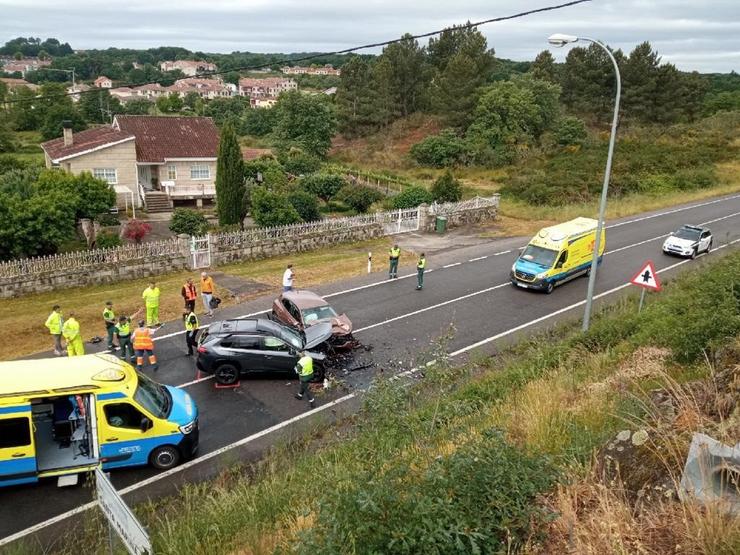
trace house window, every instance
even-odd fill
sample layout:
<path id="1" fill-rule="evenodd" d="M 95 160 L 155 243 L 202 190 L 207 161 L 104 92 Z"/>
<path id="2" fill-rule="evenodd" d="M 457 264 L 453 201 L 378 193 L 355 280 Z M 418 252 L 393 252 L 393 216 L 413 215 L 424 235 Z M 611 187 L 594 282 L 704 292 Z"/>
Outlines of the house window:
<path id="1" fill-rule="evenodd" d="M 177 175 L 176 166 L 174 165 L 168 165 L 167 168 L 167 174 L 168 180 L 175 180 L 177 179 Z"/>
<path id="2" fill-rule="evenodd" d="M 190 171 L 191 175 L 191 179 L 210 179 L 210 166 L 203 164 L 192 164 Z"/>
<path id="3" fill-rule="evenodd" d="M 105 181 L 110 184 L 117 184 L 117 170 L 114 168 L 93 168 L 93 176 L 96 178 L 101 179 Z"/>

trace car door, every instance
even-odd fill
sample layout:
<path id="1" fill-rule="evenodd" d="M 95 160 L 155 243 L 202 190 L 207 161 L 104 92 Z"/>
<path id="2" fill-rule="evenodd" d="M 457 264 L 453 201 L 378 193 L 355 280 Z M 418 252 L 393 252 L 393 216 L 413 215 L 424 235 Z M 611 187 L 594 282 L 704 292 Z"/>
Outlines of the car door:
<path id="1" fill-rule="evenodd" d="M 700 240 L 699 251 L 705 251 L 707 248 L 709 244 L 711 237 L 711 233 L 708 231 L 704 231 L 701 235 Z"/>
<path id="2" fill-rule="evenodd" d="M 0 487 L 35 482 L 37 481 L 37 468 L 34 441 L 31 425 L 31 406 L 29 404 L 20 406 L 0 407 Z"/>
<path id="3" fill-rule="evenodd" d="M 292 347 L 280 338 L 268 335 L 262 337 L 263 346 L 262 346 L 266 361 L 270 371 L 278 373 L 285 373 L 293 372 L 298 359 L 296 352 Z"/>
<path id="4" fill-rule="evenodd" d="M 286 309 L 290 316 L 290 325 L 299 329 L 303 327 L 302 315 L 300 311 L 296 305 L 292 302 L 287 299 L 283 301 L 286 305 Z"/>
<path id="5" fill-rule="evenodd" d="M 559 256 L 555 265 L 555 273 L 554 275 L 558 276 L 558 279 L 561 279 L 567 275 L 568 271 L 568 250 L 563 250 Z"/>
<path id="6" fill-rule="evenodd" d="M 235 335 L 231 337 L 231 352 L 236 358 L 243 372 L 260 372 L 265 371 L 265 362 L 262 350 L 261 337 L 253 335 Z"/>
<path id="7" fill-rule="evenodd" d="M 97 414 L 99 426 L 100 452 L 104 469 L 134 465 L 144 465 L 148 463 L 149 452 L 153 446 L 147 441 L 154 435 L 150 433 L 152 426 L 152 419 L 124 397 L 114 393 L 99 395 L 97 406 Z"/>

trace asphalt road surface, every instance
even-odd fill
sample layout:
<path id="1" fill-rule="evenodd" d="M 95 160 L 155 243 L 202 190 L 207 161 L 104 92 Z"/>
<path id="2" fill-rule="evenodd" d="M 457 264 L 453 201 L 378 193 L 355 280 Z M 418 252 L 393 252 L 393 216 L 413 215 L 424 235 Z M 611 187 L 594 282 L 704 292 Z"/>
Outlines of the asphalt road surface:
<path id="1" fill-rule="evenodd" d="M 429 351 L 434 340 L 454 327 L 454 335 L 446 346 L 452 355 L 461 357 L 476 349 L 493 353 L 497 341 L 582 315 L 587 279 L 581 277 L 555 289 L 551 295 L 518 289 L 509 284 L 509 271 L 518 250 L 530 238 L 511 238 L 429 253 L 424 291 L 417 291 L 413 260 L 403 260 L 399 279 L 388 282 L 373 274 L 315 289 L 328 298 L 338 312 L 346 312 L 353 322 L 356 336 L 366 348 L 356 350 L 352 358 L 342 361 L 335 373 L 342 385 L 317 397 L 317 411 L 336 400 L 342 402 L 367 386 L 376 372 L 404 372 L 413 368 L 419 355 Z M 217 450 L 228 451 L 237 441 L 247 442 L 251 436 L 307 414 L 308 405 L 293 398 L 297 383 L 289 378 L 242 380 L 239 389 L 214 389 L 213 379 L 197 377 L 193 359 L 185 357 L 185 341 L 180 322 L 167 324 L 157 332 L 156 352 L 161 368 L 154 376 L 160 382 L 186 388 L 200 407 L 200 456 L 214 461 Z M 714 257 L 740 247 L 740 193 L 609 222 L 607 230 L 607 252 L 598 273 L 596 292 L 604 302 L 632 288 L 626 284 L 646 260 L 652 259 L 662 278 L 702 263 L 704 255 L 691 262 L 661 254 L 661 244 L 669 232 L 686 223 L 711 227 L 714 237 Z M 69 511 L 89 509 L 93 487 L 57 488 L 55 479 L 33 485 L 0 489 L 0 545 L 60 518 Z M 151 483 L 171 480 L 177 469 L 163 476 L 150 468 L 114 470 L 111 477 L 117 488 L 126 490 L 151 488 Z M 249 315 L 269 310 L 273 297 L 268 296 L 218 312 L 216 319 Z M 350 369 L 369 364 L 368 368 L 354 371 Z"/>

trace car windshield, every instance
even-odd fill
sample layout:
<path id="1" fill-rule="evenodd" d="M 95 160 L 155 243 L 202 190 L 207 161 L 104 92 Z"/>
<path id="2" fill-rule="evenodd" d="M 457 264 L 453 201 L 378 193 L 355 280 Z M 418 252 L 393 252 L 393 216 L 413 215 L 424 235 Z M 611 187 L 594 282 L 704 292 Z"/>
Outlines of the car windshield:
<path id="1" fill-rule="evenodd" d="M 304 324 L 309 325 L 312 323 L 321 320 L 328 319 L 338 316 L 331 306 L 325 305 L 301 310 Z"/>
<path id="2" fill-rule="evenodd" d="M 283 338 L 292 345 L 295 349 L 303 349 L 303 340 L 299 334 L 289 328 L 283 327 Z"/>
<path id="3" fill-rule="evenodd" d="M 142 407 L 158 418 L 168 418 L 172 403 L 172 399 L 170 393 L 162 386 L 141 373 L 137 372 L 138 378 L 138 385 L 133 397 Z"/>
<path id="4" fill-rule="evenodd" d="M 528 245 L 520 257 L 522 259 L 548 268 L 552 266 L 559 252 L 532 245 Z"/>
<path id="5" fill-rule="evenodd" d="M 680 228 L 674 235 L 675 238 L 693 241 L 697 241 L 699 239 L 700 233 L 698 230 L 696 230 L 685 228 Z"/>

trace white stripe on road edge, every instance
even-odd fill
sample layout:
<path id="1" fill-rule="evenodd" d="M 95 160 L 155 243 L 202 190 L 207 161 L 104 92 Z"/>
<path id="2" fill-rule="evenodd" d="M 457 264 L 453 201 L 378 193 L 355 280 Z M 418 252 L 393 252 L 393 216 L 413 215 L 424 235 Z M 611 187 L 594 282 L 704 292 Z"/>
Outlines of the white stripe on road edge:
<path id="1" fill-rule="evenodd" d="M 726 197 L 706 202 L 674 209 L 667 211 L 630 220 L 613 224 L 606 226 L 606 229 L 610 229 L 655 218 L 676 213 L 683 211 L 706 206 L 735 199 L 740 198 L 740 195 L 734 195 L 732 196 Z"/>
<path id="2" fill-rule="evenodd" d="M 489 257 L 486 255 L 484 256 L 482 256 L 474 258 L 468 260 L 468 262 L 473 262 L 483 260 Z"/>
<path id="3" fill-rule="evenodd" d="M 214 378 L 214 374 L 211 374 L 185 383 L 176 386 L 174 387 L 182 389 L 205 381 L 207 381 Z"/>
<path id="4" fill-rule="evenodd" d="M 202 462 L 229 451 L 237 447 L 242 446 L 282 428 L 328 408 L 338 405 L 358 395 L 352 393 L 266 429 L 171 469 L 129 486 L 118 492 L 124 495 L 168 477 Z M 0 546 L 6 545 L 38 531 L 48 526 L 62 521 L 97 506 L 93 501 L 9 536 L 0 539 Z M 453 352 L 448 355 L 454 357 L 505 336 L 577 307 L 585 304 L 584 300 L 536 319 Z M 628 287 L 630 282 L 594 296 L 598 299 Z M 657 271 L 661 273 L 693 261 L 687 259 Z M 712 253 L 739 242 L 740 238 L 713 249 Z M 418 370 L 414 368 L 398 375 L 408 375 Z M 426 365 L 431 366 L 436 361 L 429 361 Z"/>
<path id="5" fill-rule="evenodd" d="M 442 266 L 442 268 L 449 268 L 461 265 L 464 262 L 455 262 L 457 263 L 452 263 Z"/>
<path id="6" fill-rule="evenodd" d="M 495 253 L 491 256 L 497 256 L 510 253 L 513 250 L 509 249 L 511 250 L 502 251 Z"/>

